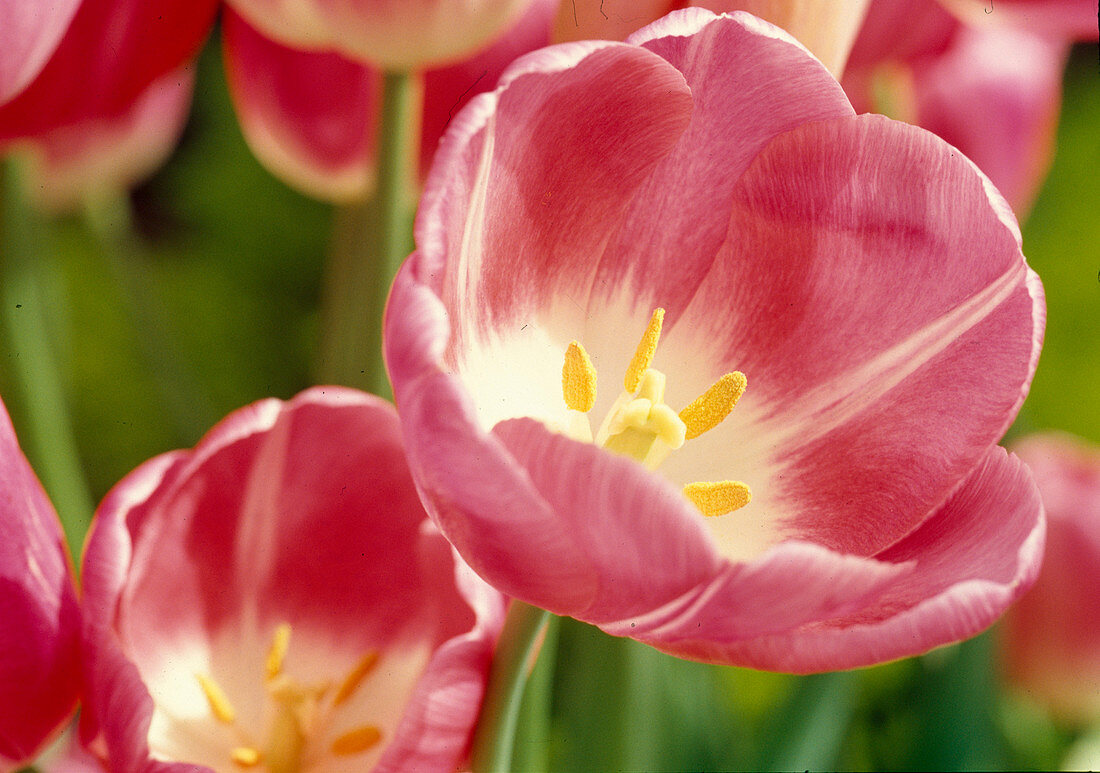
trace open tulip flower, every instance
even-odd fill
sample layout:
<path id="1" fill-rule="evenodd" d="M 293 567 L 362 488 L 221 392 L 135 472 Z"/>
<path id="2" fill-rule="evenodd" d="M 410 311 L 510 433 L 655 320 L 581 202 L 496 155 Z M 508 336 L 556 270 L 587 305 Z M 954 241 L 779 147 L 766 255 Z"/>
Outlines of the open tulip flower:
<path id="1" fill-rule="evenodd" d="M 1041 504 L 1027 468 L 995 445 L 1023 402 L 1039 355 L 1045 315 L 1042 286 L 1023 258 L 1018 227 L 1004 200 L 973 164 L 935 135 L 879 116 L 857 116 L 829 72 L 786 33 L 744 13 L 722 16 L 691 8 L 665 17 L 625 41 L 562 44 L 518 59 L 493 92 L 479 96 L 454 120 L 431 170 L 416 223 L 417 249 L 398 274 L 386 312 L 386 355 L 414 477 L 431 516 L 476 572 L 506 594 L 684 657 L 795 672 L 853 667 L 913 654 L 971 635 L 989 624 L 1030 584 L 1038 569 L 1044 536 Z"/>
<path id="2" fill-rule="evenodd" d="M 80 613 L 58 517 L 18 445 L 5 408 L 0 403 L 0 769 L 8 770 L 31 760 L 44 743 L 74 711 L 78 694 Z"/>
<path id="3" fill-rule="evenodd" d="M 266 770 L 279 772 L 452 769 L 464 759 L 484 688 L 492 647 L 503 616 L 502 598 L 470 573 L 426 517 L 406 468 L 393 407 L 376 398 L 340 388 L 315 388 L 286 403 L 266 400 L 231 414 L 191 451 L 167 454 L 149 461 L 117 485 L 99 508 L 84 558 L 85 688 L 82 735 L 88 746 L 114 771 Z"/>
<path id="4" fill-rule="evenodd" d="M 1064 721 L 1084 726 L 1100 722 L 1100 632 L 1094 623 L 1100 616 L 1100 449 L 1070 436 L 1052 433 L 1030 436 L 1014 448 L 1033 470 L 1049 517 L 1049 532 L 1043 569 L 1033 589 L 1008 613 L 1003 624 L 1004 662 L 1009 680 Z"/>

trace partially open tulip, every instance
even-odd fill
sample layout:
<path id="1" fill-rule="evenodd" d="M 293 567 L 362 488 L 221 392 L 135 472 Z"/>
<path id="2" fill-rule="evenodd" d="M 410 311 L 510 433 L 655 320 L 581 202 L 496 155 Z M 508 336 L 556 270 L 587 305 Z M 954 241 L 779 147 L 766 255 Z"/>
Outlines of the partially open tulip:
<path id="1" fill-rule="evenodd" d="M 1100 620 L 1100 449 L 1068 435 L 1049 434 L 1029 437 L 1015 446 L 1017 452 L 1033 471 L 1048 514 L 1048 534 L 1044 566 L 1035 585 L 1007 615 L 1002 628 L 1005 665 L 1009 681 L 1065 721 L 1083 725 L 1100 723 L 1100 633 L 1094 621 Z"/>
<path id="2" fill-rule="evenodd" d="M 343 202 L 368 196 L 373 184 L 377 124 L 382 72 L 377 69 L 334 52 L 308 51 L 287 47 L 263 35 L 232 9 L 223 15 L 223 36 L 227 77 L 244 135 L 256 156 L 279 178 L 312 196 Z M 473 96 L 492 88 L 506 66 L 516 57 L 547 44 L 556 0 L 535 0 L 527 11 L 489 46 L 464 61 L 425 73 L 421 152 L 422 168 L 426 169 L 449 119 Z"/>
<path id="3" fill-rule="evenodd" d="M 1084 15 L 1081 2 L 980 3 L 974 0 L 940 4 L 932 0 L 873 0 L 849 61 L 843 84 L 858 109 L 883 111 L 933 131 L 965 153 L 988 175 L 1020 215 L 1027 214 L 1052 161 L 1061 94 L 1061 80 L 1070 44 L 1080 34 L 1081 19 L 1087 16 L 1094 37 L 1096 30 L 1095 4 L 1091 12 Z M 978 11 L 960 22 L 947 11 L 945 5 Z"/>
<path id="4" fill-rule="evenodd" d="M 781 27 L 793 35 L 839 77 L 866 10 L 868 0 L 719 0 L 573 0 L 560 6 L 555 37 L 560 41 L 595 39 L 622 40 L 641 27 L 674 10 L 687 7 L 699 7 L 718 13 L 746 11 Z"/>
<path id="5" fill-rule="evenodd" d="M 0 769 L 9 770 L 29 761 L 74 711 L 79 688 L 79 664 L 78 653 L 80 617 L 70 566 L 58 517 L 18 445 L 7 411 L 0 403 Z"/>
<path id="6" fill-rule="evenodd" d="M 413 474 L 431 516 L 476 572 L 505 593 L 684 657 L 796 672 L 853 667 L 921 652 L 987 627 L 1030 583 L 1039 567 L 1043 530 L 1040 500 L 1026 468 L 995 445 L 1025 398 L 1039 353 L 1045 314 L 1041 285 L 1021 255 L 1020 234 L 1006 203 L 967 159 L 930 133 L 877 116 L 857 116 L 829 72 L 784 32 L 744 13 L 720 17 L 695 9 L 672 14 L 621 43 L 574 43 L 542 50 L 514 63 L 493 93 L 478 96 L 453 123 L 430 173 L 416 224 L 417 248 L 394 282 L 386 316 L 386 354 Z"/>
<path id="7" fill-rule="evenodd" d="M 357 61 L 386 69 L 416 69 L 450 63 L 466 57 L 489 43 L 513 22 L 532 0 L 228 0 L 229 4 L 266 36 L 295 49 L 335 52 Z"/>
<path id="8" fill-rule="evenodd" d="M 171 453 L 148 461 L 115 487 L 98 510 L 84 558 L 85 658 L 84 741 L 114 771 L 256 770 L 283 771 L 447 770 L 462 763 L 481 701 L 492 648 L 503 614 L 501 598 L 468 571 L 425 515 L 407 471 L 393 408 L 376 398 L 340 388 L 314 388 L 287 402 L 265 400 L 231 414 L 191 451 Z"/>

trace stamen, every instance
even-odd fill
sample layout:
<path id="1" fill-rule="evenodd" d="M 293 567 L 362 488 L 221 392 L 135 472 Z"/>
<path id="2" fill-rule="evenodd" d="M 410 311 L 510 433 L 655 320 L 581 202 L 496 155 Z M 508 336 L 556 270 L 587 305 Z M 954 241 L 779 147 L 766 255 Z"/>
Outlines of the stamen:
<path id="1" fill-rule="evenodd" d="M 201 674 L 195 674 L 196 678 L 216 719 L 226 724 L 232 724 L 235 720 L 235 711 L 227 696 L 220 686 L 212 677 Z"/>
<path id="2" fill-rule="evenodd" d="M 712 429 L 724 420 L 729 414 L 744 392 L 747 385 L 747 378 L 739 371 L 734 371 L 721 377 L 697 399 L 680 411 L 679 416 L 687 428 L 686 439 L 690 440 Z"/>
<path id="3" fill-rule="evenodd" d="M 291 629 L 290 625 L 284 622 L 277 627 L 274 633 L 265 664 L 265 670 L 266 676 L 269 681 L 278 676 L 282 671 L 289 644 Z"/>
<path id="4" fill-rule="evenodd" d="M 337 706 L 347 701 L 355 692 L 366 678 L 376 666 L 379 656 L 376 650 L 365 654 L 347 676 L 333 699 L 333 705 Z"/>
<path id="5" fill-rule="evenodd" d="M 696 482 L 684 486 L 683 493 L 705 516 L 711 517 L 723 515 L 745 506 L 751 499 L 751 493 L 748 486 L 742 482 L 728 481 L 714 482 Z"/>
<path id="6" fill-rule="evenodd" d="M 637 389 L 645 372 L 651 364 L 658 345 L 663 322 L 664 309 L 659 307 L 654 310 L 649 323 L 640 341 L 624 378 L 624 387 L 628 393 L 634 393 Z"/>
<path id="7" fill-rule="evenodd" d="M 381 739 L 381 732 L 376 726 L 366 725 L 354 729 L 336 738 L 331 745 L 331 750 L 334 755 L 341 756 L 347 756 L 362 753 L 376 745 Z"/>
<path id="8" fill-rule="evenodd" d="M 230 755 L 231 761 L 238 766 L 246 768 L 256 767 L 260 762 L 262 756 L 260 750 L 250 747 L 238 747 L 231 750 Z"/>
<path id="9" fill-rule="evenodd" d="M 591 410 L 595 404 L 597 375 L 588 354 L 579 342 L 573 340 L 567 349 L 562 374 L 562 391 L 568 408 L 585 413 Z"/>

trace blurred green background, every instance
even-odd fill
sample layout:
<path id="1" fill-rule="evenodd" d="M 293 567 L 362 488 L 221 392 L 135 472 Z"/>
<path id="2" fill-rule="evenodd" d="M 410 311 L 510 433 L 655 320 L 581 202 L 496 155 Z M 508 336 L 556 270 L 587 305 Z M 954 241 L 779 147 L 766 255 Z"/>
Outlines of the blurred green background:
<path id="1" fill-rule="evenodd" d="M 219 418 L 247 403 L 270 395 L 287 399 L 310 383 L 323 266 L 333 215 L 331 208 L 290 191 L 259 166 L 245 146 L 229 103 L 216 42 L 201 56 L 194 112 L 175 156 L 158 175 L 131 195 L 143 247 L 135 251 L 106 249 L 79 216 L 57 219 L 40 235 L 54 261 L 43 279 L 51 327 L 80 451 L 95 500 L 132 468 L 160 452 L 193 445 Z M 538 668 L 553 683 L 550 715 L 533 709 L 519 745 L 517 767 L 546 764 L 556 770 L 815 769 L 959 769 L 1056 767 L 1074 734 L 1057 726 L 1024 697 L 1008 694 L 997 679 L 994 632 L 916 659 L 856 672 L 797 678 L 679 661 L 572 621 L 562 621 L 556 657 L 545 657 Z M 1049 314 L 1046 343 L 1032 391 L 1012 435 L 1056 427 L 1100 443 L 1100 94 L 1095 49 L 1080 48 L 1069 63 L 1055 166 L 1024 229 L 1025 253 L 1045 284 Z M 19 385 L 6 367 L 0 370 L 0 388 L 21 437 L 29 423 Z M 5 359 L 21 356 L 5 342 Z M 548 727 L 549 750 L 539 741 Z M 44 462 L 28 449 L 36 469 Z"/>

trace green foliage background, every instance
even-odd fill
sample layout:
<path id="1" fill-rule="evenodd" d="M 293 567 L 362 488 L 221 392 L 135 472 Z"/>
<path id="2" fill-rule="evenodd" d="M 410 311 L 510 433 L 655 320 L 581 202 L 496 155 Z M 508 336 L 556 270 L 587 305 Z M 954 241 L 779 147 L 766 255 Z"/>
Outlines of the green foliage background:
<path id="1" fill-rule="evenodd" d="M 219 418 L 247 403 L 268 396 L 288 398 L 311 383 L 322 272 L 332 219 L 332 209 L 288 190 L 259 166 L 243 143 L 226 91 L 217 44 L 210 44 L 201 59 L 193 117 L 170 164 L 131 196 L 144 246 L 135 252 L 106 250 L 79 216 L 56 219 L 44 235 L 52 262 L 44 268 L 54 336 L 72 408 L 79 449 L 96 499 L 132 468 L 157 453 L 194 444 Z M 532 706 L 519 745 L 517 766 L 569 770 L 802 769 L 955 769 L 1056 767 L 1073 734 L 1052 722 L 1024 696 L 1009 695 L 997 679 L 995 632 L 918 658 L 857 672 L 795 677 L 712 667 L 672 659 L 631 641 L 614 639 L 567 619 L 538 669 L 553 682 L 549 715 Z M 1045 283 L 1049 313 L 1047 340 L 1034 387 L 1012 435 L 1057 427 L 1100 443 L 1100 87 L 1094 47 L 1076 50 L 1066 77 L 1065 103 L 1054 169 L 1024 229 L 1025 252 Z M 28 423 L 18 386 L 4 367 L 0 387 L 19 431 Z M 21 356 L 7 347 L 4 358 Z"/>

